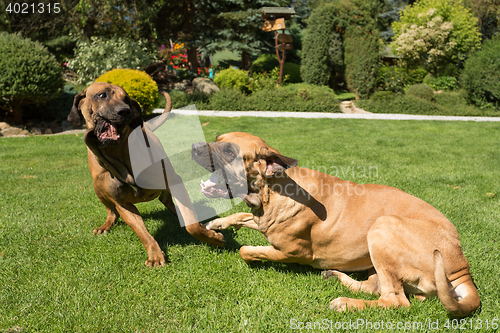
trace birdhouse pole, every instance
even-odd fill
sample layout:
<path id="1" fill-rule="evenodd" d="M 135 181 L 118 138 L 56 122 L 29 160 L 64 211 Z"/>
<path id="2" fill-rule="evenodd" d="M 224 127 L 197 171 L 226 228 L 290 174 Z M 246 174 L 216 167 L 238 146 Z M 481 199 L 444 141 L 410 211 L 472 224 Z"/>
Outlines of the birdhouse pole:
<path id="1" fill-rule="evenodd" d="M 285 34 L 285 20 L 290 20 L 291 16 L 295 14 L 294 8 L 282 7 L 262 7 L 262 18 L 264 22 L 262 28 L 263 31 L 269 32 L 274 31 L 275 39 L 275 45 L 276 53 L 280 66 L 279 79 L 278 83 L 281 85 L 283 76 L 283 67 L 286 57 L 286 50 L 293 50 L 293 44 L 292 46 L 293 39 L 291 35 Z M 279 29 L 283 32 L 278 33 Z M 282 51 L 280 56 L 280 51 Z"/>

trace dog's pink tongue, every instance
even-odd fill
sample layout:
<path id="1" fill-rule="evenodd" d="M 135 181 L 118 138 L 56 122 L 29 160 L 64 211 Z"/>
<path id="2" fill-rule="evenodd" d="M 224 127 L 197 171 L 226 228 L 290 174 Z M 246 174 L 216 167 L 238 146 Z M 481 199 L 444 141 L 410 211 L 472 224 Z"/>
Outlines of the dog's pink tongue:
<path id="1" fill-rule="evenodd" d="M 106 123 L 105 126 L 105 131 L 101 135 L 101 139 L 107 138 L 109 139 L 118 140 L 120 136 L 118 133 L 117 129 L 114 125 L 110 123 Z"/>

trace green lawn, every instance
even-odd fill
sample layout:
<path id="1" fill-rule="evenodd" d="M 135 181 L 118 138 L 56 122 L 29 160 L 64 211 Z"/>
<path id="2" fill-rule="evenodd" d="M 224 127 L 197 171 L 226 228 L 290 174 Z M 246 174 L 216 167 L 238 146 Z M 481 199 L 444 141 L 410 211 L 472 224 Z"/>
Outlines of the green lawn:
<path id="1" fill-rule="evenodd" d="M 94 236 L 91 231 L 105 221 L 106 211 L 95 195 L 87 166 L 85 146 L 81 135 L 20 138 L 0 138 L 0 306 L 0 332 L 288 332 L 304 323 L 317 322 L 323 325 L 314 332 L 334 331 L 323 328 L 356 323 L 360 332 L 385 332 L 388 324 L 438 323 L 441 330 L 450 318 L 438 299 L 432 299 L 421 303 L 411 298 L 412 308 L 394 310 L 372 309 L 361 312 L 336 313 L 329 310 L 329 301 L 340 296 L 375 299 L 372 295 L 353 293 L 336 281 L 324 281 L 318 270 L 296 264 L 262 263 L 247 265 L 239 258 L 238 249 L 243 244 L 264 245 L 268 242 L 254 230 L 224 231 L 227 242 L 226 248 L 219 249 L 200 243 L 181 228 L 173 215 L 165 211 L 158 201 L 137 205 L 149 229 L 169 257 L 170 263 L 162 269 L 149 269 L 143 265 L 148 256 L 138 238 L 122 221 L 107 235 Z M 472 275 L 481 296 L 482 306 L 462 327 L 482 327 L 481 331 L 492 331 L 492 321 L 500 318 L 498 283 L 500 255 L 500 170 L 499 165 L 500 123 L 451 122 L 226 118 L 201 118 L 207 139 L 212 141 L 217 134 L 233 131 L 246 131 L 261 137 L 284 154 L 298 159 L 301 166 L 323 170 L 360 183 L 378 183 L 398 187 L 429 202 L 443 212 L 457 227 L 465 254 L 470 263 Z M 249 209 L 242 205 L 227 214 Z M 487 193 L 499 194 L 493 199 Z"/>

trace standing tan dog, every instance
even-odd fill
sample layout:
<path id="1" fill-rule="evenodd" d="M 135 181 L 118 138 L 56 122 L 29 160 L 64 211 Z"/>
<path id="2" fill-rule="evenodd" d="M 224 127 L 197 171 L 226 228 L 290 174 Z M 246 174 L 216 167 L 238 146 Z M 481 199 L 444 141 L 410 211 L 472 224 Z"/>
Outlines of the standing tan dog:
<path id="1" fill-rule="evenodd" d="M 131 163 L 127 139 L 134 128 L 143 125 L 140 106 L 136 101 L 130 98 L 123 88 L 106 83 L 94 83 L 74 98 L 74 104 L 67 120 L 79 127 L 85 122 L 88 129 L 85 134 L 84 139 L 88 149 L 88 164 L 94 183 L 94 189 L 98 197 L 107 209 L 108 215 L 105 223 L 94 230 L 94 234 L 100 234 L 108 232 L 120 216 L 135 232 L 144 246 L 148 254 L 148 259 L 145 264 L 151 267 L 163 266 L 166 262 L 164 255 L 158 244 L 148 231 L 139 212 L 134 204 L 153 200 L 157 197 L 169 210 L 175 214 L 176 210 L 169 190 L 151 190 L 139 188 L 135 183 L 134 178 L 131 173 Z M 186 223 L 186 229 L 190 234 L 204 242 L 223 247 L 224 241 L 222 234 L 207 229 L 198 222 L 196 214 L 189 200 L 174 198 L 181 213 Z M 171 109 L 171 100 L 169 95 L 164 93 L 167 103 L 164 113 L 154 124 L 162 124 Z M 172 166 L 167 164 L 167 169 Z"/>
<path id="2" fill-rule="evenodd" d="M 272 246 L 244 246 L 240 248 L 240 255 L 245 261 L 268 260 L 281 262 L 306 264 L 325 270 L 324 277 L 333 276 L 352 290 L 380 294 L 380 299 L 371 301 L 341 297 L 330 302 L 330 308 L 340 311 L 352 308 L 363 309 L 369 306 L 392 307 L 411 306 L 406 294 L 414 294 L 420 300 L 437 295 L 450 313 L 455 316 L 466 316 L 479 307 L 480 300 L 469 271 L 469 265 L 463 253 L 456 228 L 436 209 L 427 203 L 398 189 L 381 185 L 361 185 L 312 170 L 296 167 L 297 161 L 282 155 L 259 138 L 249 134 L 236 132 L 218 136 L 215 142 L 208 144 L 201 143 L 193 146 L 192 158 L 211 172 L 211 161 L 223 159 L 214 157 L 239 149 L 244 159 L 249 193 L 244 200 L 252 207 L 252 213 L 238 213 L 225 218 L 219 218 L 208 223 L 207 228 L 219 230 L 231 227 L 247 227 L 261 231 Z M 369 269 L 369 279 L 359 283 L 340 271 L 351 272 Z M 204 192 L 211 192 L 209 187 L 219 187 L 214 193 L 219 193 L 223 186 L 211 183 L 202 185 Z"/>

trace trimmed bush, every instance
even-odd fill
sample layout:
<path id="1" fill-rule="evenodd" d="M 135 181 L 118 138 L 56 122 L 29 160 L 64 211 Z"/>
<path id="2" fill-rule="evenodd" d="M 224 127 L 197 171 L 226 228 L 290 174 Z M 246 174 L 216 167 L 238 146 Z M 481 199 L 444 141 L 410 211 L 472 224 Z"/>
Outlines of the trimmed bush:
<path id="1" fill-rule="evenodd" d="M 148 43 L 143 41 L 136 41 L 125 38 L 113 38 L 108 40 L 104 40 L 96 37 L 92 37 L 90 43 L 83 41 L 78 41 L 75 53 L 75 58 L 69 62 L 69 67 L 73 69 L 79 76 L 78 83 L 88 85 L 101 75 L 115 68 L 132 69 L 142 70 L 148 65 L 152 63 L 155 59 L 152 52 L 149 48 Z"/>
<path id="2" fill-rule="evenodd" d="M 262 54 L 258 56 L 258 58 L 252 63 L 251 68 L 251 73 L 258 73 L 269 72 L 280 65 L 278 60 L 275 54 Z"/>
<path id="3" fill-rule="evenodd" d="M 357 106 L 367 111 L 374 113 L 412 114 L 419 115 L 434 115 L 457 116 L 496 116 L 497 112 L 490 110 L 484 110 L 467 104 L 463 94 L 459 92 L 445 92 L 435 95 L 435 102 L 423 99 L 410 95 L 400 95 L 384 92 L 379 92 L 372 95 L 369 100 L 361 100 L 356 102 Z"/>
<path id="4" fill-rule="evenodd" d="M 248 86 L 250 80 L 248 75 L 248 71 L 231 68 L 228 68 L 217 73 L 214 79 L 214 83 L 221 88 L 229 88 L 238 90 L 245 93 L 249 91 Z"/>
<path id="5" fill-rule="evenodd" d="M 270 72 L 274 69 L 279 67 L 280 65 L 276 55 L 270 54 L 262 54 L 252 63 L 251 72 L 253 77 L 257 73 Z M 285 62 L 283 68 L 284 75 L 290 75 L 286 83 L 298 83 L 302 82 L 301 76 L 301 66 L 297 64 L 289 62 Z"/>
<path id="6" fill-rule="evenodd" d="M 353 25 L 346 30 L 346 35 L 344 43 L 345 57 L 345 76 L 348 89 L 356 95 L 356 99 L 364 98 L 368 98 L 369 94 L 373 91 L 376 85 L 376 79 L 380 57 L 379 50 L 378 32 L 372 23 L 363 26 Z"/>
<path id="7" fill-rule="evenodd" d="M 197 103 L 197 109 L 218 110 L 243 111 L 288 111 L 311 112 L 340 112 L 339 102 L 336 98 L 332 90 L 326 87 L 318 87 L 313 85 L 301 84 L 291 84 L 286 86 L 277 88 L 270 90 L 261 90 L 247 96 L 240 91 L 231 89 L 224 89 L 209 96 L 210 103 Z"/>
<path id="8" fill-rule="evenodd" d="M 128 69 L 114 69 L 102 75 L 95 80 L 95 82 L 105 82 L 120 86 L 128 93 L 131 98 L 135 99 L 146 113 L 151 111 L 155 102 L 158 97 L 158 87 L 155 81 L 146 73 L 138 70 Z"/>
<path id="9" fill-rule="evenodd" d="M 464 64 L 464 69 L 460 78 L 461 87 L 467 91 L 469 101 L 480 107 L 486 107 L 490 105 L 500 109 L 500 37 L 495 38 L 485 42 L 481 50 L 471 55 Z"/>
<path id="10" fill-rule="evenodd" d="M 408 96 L 414 96 L 425 100 L 430 101 L 434 99 L 434 90 L 429 86 L 425 84 L 416 84 L 409 87 L 405 94 Z"/>
<path id="11" fill-rule="evenodd" d="M 174 89 L 168 92 L 172 100 L 172 109 L 176 109 L 184 107 L 195 104 L 204 102 L 208 103 L 209 99 L 208 95 L 198 91 L 193 92 L 192 94 L 188 94 L 182 91 Z"/>
<path id="12" fill-rule="evenodd" d="M 456 78 L 452 76 L 442 76 L 434 77 L 433 75 L 429 74 L 424 78 L 423 83 L 429 86 L 436 91 L 442 90 L 445 91 L 453 91 L 458 90 L 459 86 L 458 87 L 458 82 Z"/>
<path id="13" fill-rule="evenodd" d="M 284 75 L 288 75 L 288 79 L 287 82 L 288 84 L 295 83 L 300 83 L 302 82 L 301 75 L 301 66 L 297 64 L 289 62 L 285 62 L 283 66 L 283 69 Z"/>
<path id="14" fill-rule="evenodd" d="M 380 67 L 378 71 L 377 78 L 377 89 L 385 91 L 390 91 L 396 93 L 403 93 L 405 88 L 412 85 L 422 83 L 427 74 L 426 70 L 422 68 L 419 68 L 411 70 L 407 69 L 397 66 L 389 66 L 385 65 Z"/>
<path id="15" fill-rule="evenodd" d="M 0 36 L 0 103 L 4 104 L 6 109 L 13 113 L 15 122 L 20 123 L 22 120 L 22 109 L 23 105 L 35 104 L 40 105 L 57 98 L 60 94 L 64 84 L 61 74 L 61 69 L 55 57 L 41 44 L 22 37 L 21 34 L 9 34 L 1 31 Z"/>

